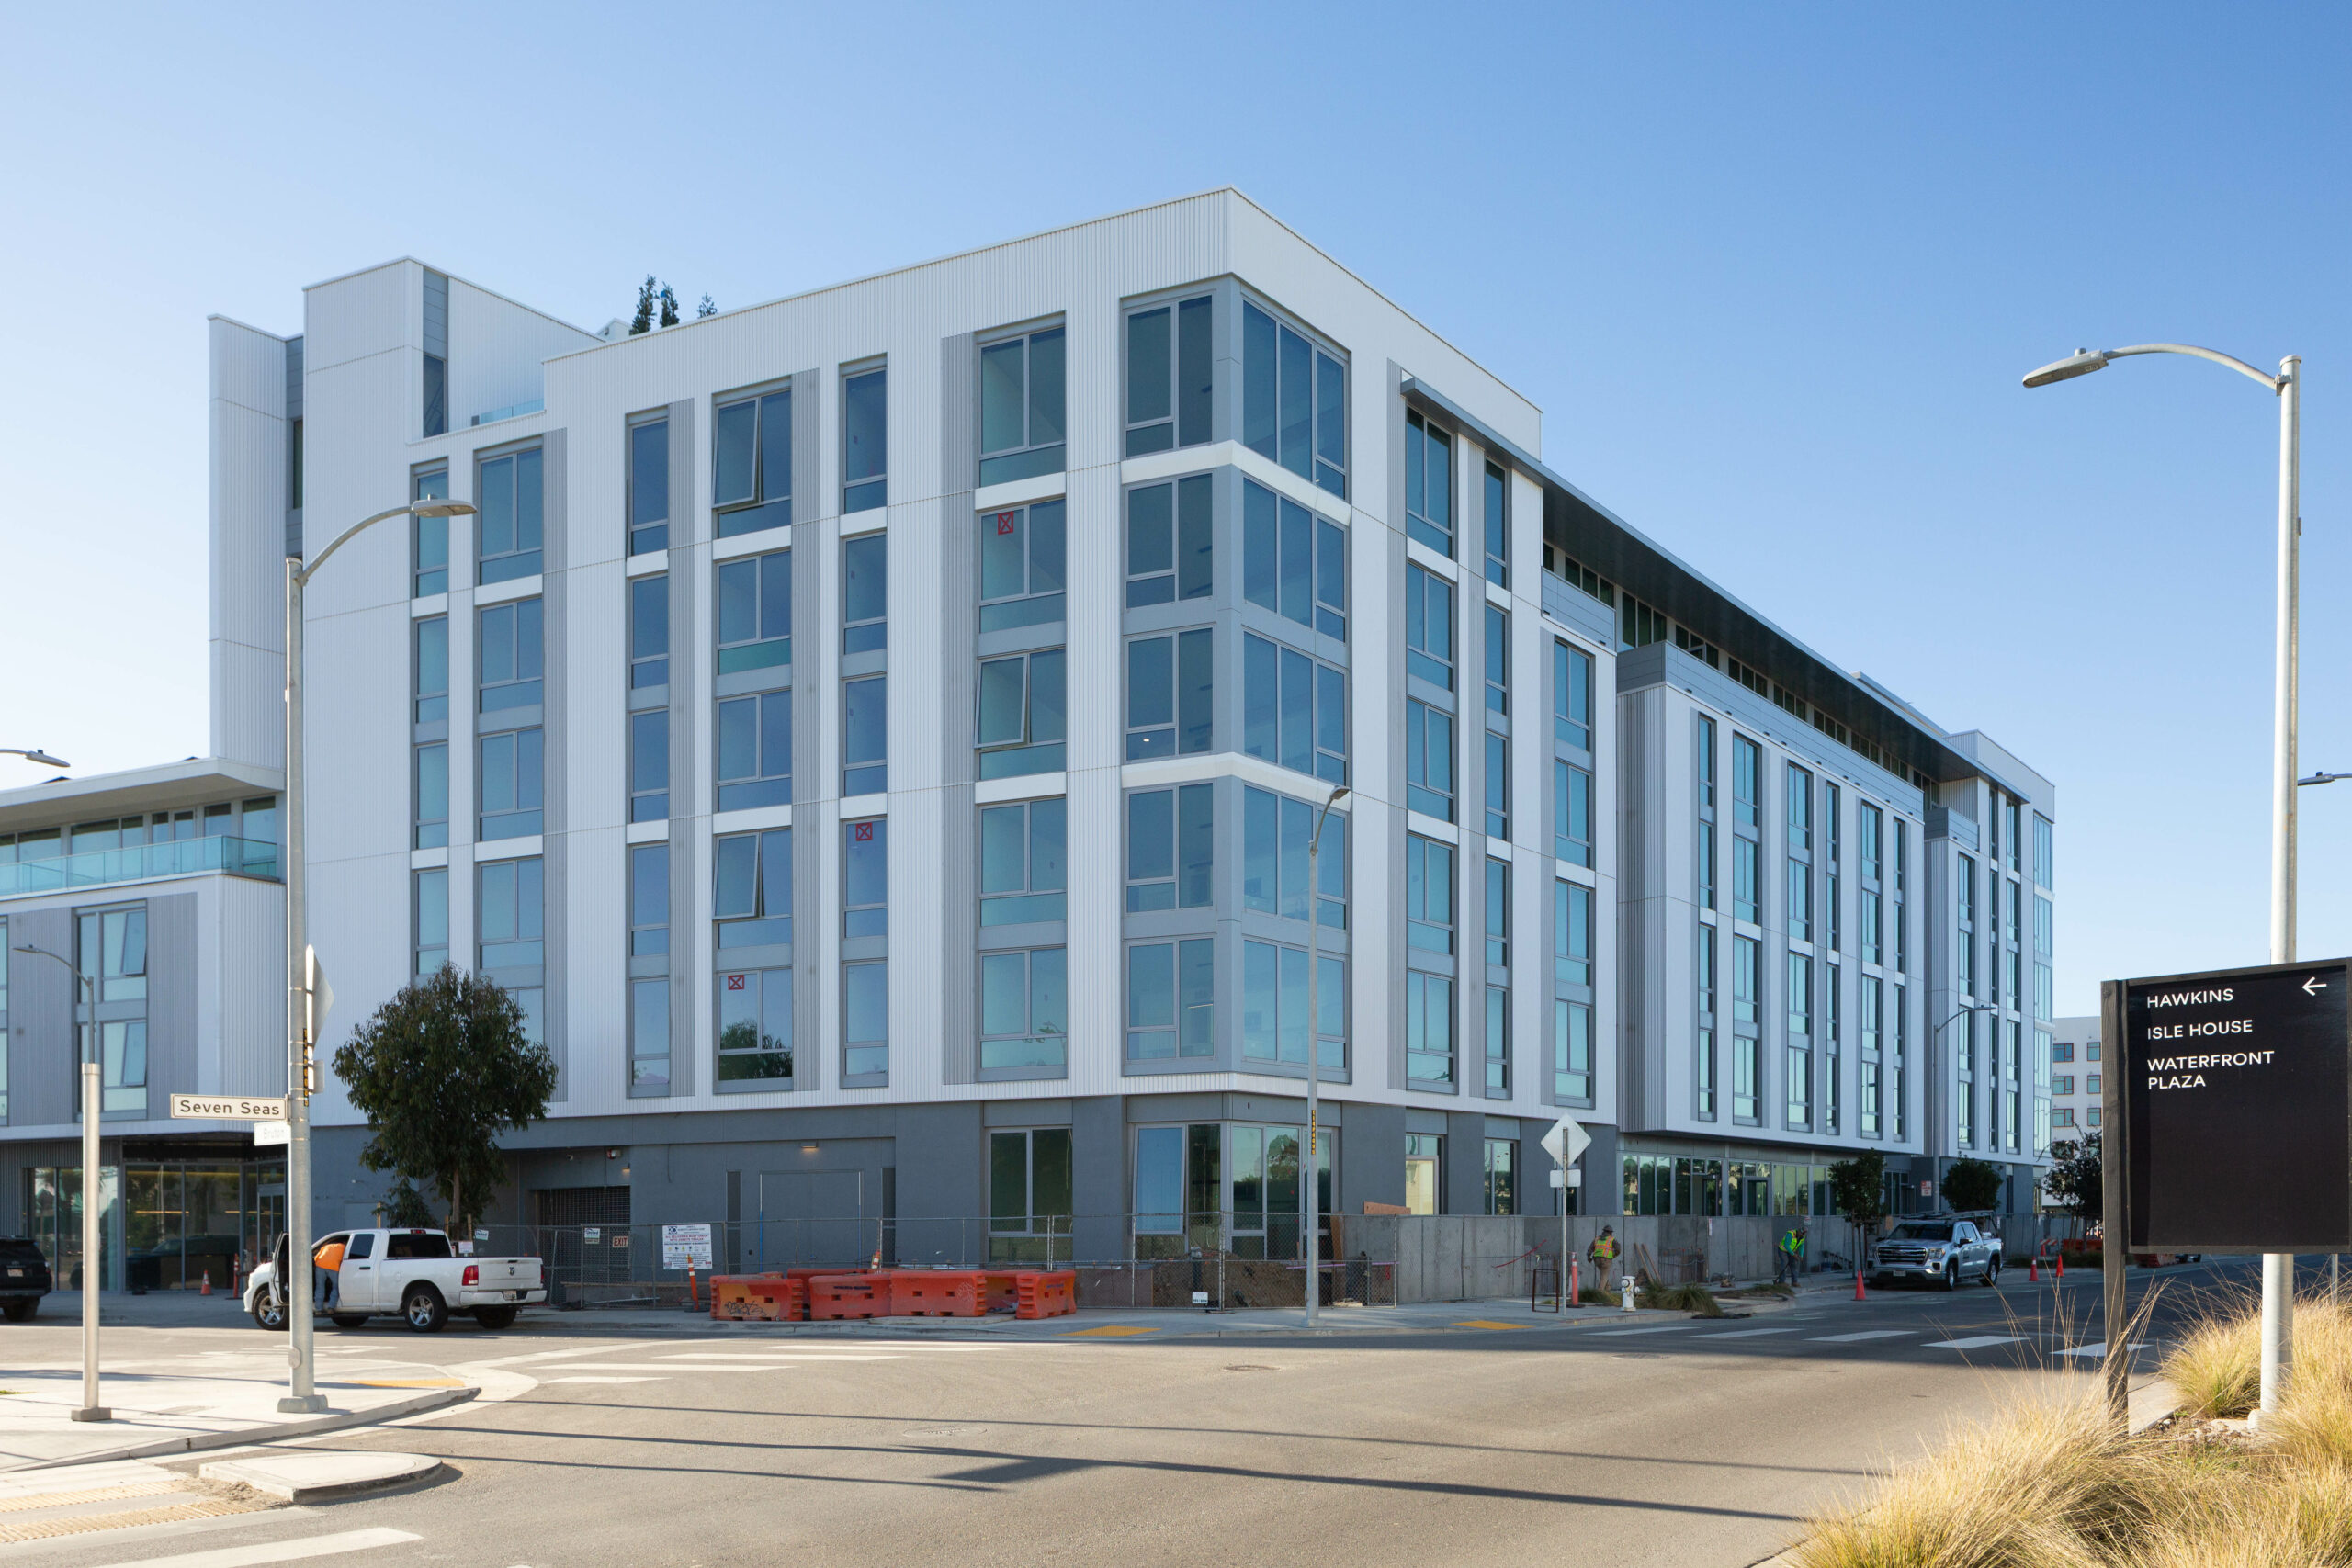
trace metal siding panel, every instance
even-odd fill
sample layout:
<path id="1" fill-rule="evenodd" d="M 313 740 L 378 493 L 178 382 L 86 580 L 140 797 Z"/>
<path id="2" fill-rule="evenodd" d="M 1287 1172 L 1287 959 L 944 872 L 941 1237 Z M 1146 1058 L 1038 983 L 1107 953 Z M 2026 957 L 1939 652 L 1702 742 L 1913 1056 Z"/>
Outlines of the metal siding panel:
<path id="1" fill-rule="evenodd" d="M 149 1042 L 148 1094 L 150 1117 L 166 1115 L 170 1092 L 200 1092 L 198 1055 L 198 897 L 194 892 L 182 892 L 148 898 L 149 957 L 148 1038 Z"/>
<path id="2" fill-rule="evenodd" d="M 45 960 L 10 953 L 9 1126 L 17 1128 L 69 1126 L 74 1121 L 78 1046 L 74 1040 L 77 983 L 65 968 Z M 73 960 L 73 916 L 68 908 L 12 913 L 7 932 L 11 947 L 34 946 Z"/>

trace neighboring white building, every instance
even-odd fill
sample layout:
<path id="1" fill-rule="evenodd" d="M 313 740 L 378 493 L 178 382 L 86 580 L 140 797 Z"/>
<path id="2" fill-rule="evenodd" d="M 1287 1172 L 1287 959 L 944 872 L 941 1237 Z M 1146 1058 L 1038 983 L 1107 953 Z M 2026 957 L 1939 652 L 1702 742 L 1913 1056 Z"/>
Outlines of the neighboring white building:
<path id="1" fill-rule="evenodd" d="M 2052 1073 L 2052 1136 L 2053 1141 L 2076 1140 L 2101 1130 L 2103 1072 L 2099 1017 L 2093 1015 L 2054 1020 Z"/>
<path id="2" fill-rule="evenodd" d="M 923 1259 L 1057 1227 L 1085 1258 L 1149 1255 L 1194 1241 L 1291 1256 L 1308 1041 L 1327 1062 L 1322 1148 L 1331 1208 L 1547 1211 L 1539 1135 L 1563 1111 L 1590 1125 L 1587 1212 L 1801 1212 L 1837 1156 L 1880 1148 L 1905 1207 L 1951 1157 L 1974 1153 L 2030 1177 L 2044 1127 L 2052 785 L 1980 735 L 1946 733 L 1875 683 L 1832 665 L 1545 467 L 1538 410 L 1368 285 L 1233 190 L 1182 199 L 652 333 L 587 332 L 407 259 L 312 286 L 297 338 L 214 320 L 215 743 L 226 767 L 277 767 L 279 554 L 421 494 L 468 500 L 478 515 L 363 534 L 311 583 L 308 602 L 310 934 L 335 975 L 336 1033 L 445 958 L 515 989 L 561 1067 L 554 1113 L 518 1139 L 514 1220 L 820 1220 Z M 384 1186 L 355 1163 L 363 1130 L 331 1082 L 319 1103 L 322 1222 L 363 1214 Z M 1307 828 L 1340 782 L 1318 889 L 1306 886 Z M 1944 1025 L 1968 998 L 1997 1010 L 1966 1045 Z M 1321 1016 L 1306 1016 L 1309 933 L 1322 953 Z"/>

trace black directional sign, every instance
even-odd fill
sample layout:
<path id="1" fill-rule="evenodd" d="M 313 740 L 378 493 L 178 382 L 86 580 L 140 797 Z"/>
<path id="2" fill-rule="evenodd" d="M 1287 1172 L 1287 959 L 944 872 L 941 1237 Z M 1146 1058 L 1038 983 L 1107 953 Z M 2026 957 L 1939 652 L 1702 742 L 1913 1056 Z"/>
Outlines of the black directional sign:
<path id="1" fill-rule="evenodd" d="M 2121 1075 L 2128 1181 L 2128 1232 L 2132 1249 L 2167 1252 L 2335 1252 L 2352 1250 L 2352 959 L 2123 981 L 2121 1048 L 2111 1050 L 2108 1068 Z"/>

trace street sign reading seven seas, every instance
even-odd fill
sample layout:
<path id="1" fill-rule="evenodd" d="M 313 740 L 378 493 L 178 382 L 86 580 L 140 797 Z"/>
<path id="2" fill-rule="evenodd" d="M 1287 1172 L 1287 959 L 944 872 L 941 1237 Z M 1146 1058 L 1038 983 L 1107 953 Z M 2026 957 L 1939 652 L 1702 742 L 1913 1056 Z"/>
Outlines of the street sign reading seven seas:
<path id="1" fill-rule="evenodd" d="M 2122 1072 L 2129 1236 L 2132 1249 L 2167 1252 L 2339 1252 L 2352 1249 L 2352 959 L 2123 981 L 2123 1051 L 2109 1066 Z"/>

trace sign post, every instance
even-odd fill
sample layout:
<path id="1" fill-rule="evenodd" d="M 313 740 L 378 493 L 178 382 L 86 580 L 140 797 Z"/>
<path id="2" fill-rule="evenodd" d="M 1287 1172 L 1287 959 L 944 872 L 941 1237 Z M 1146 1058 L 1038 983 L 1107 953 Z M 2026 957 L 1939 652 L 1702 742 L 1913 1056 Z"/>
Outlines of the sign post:
<path id="1" fill-rule="evenodd" d="M 2352 959 L 2112 981 L 2103 987 L 2103 1034 L 2119 1044 L 2103 1086 L 2104 1266 L 2109 1411 L 2120 1418 L 2129 1382 L 2122 1272 L 2126 1254 L 2139 1251 L 2284 1256 L 2352 1248 Z M 2275 1384 L 2288 1359 L 2285 1292 L 2265 1292 L 2266 1382 Z"/>
<path id="2" fill-rule="evenodd" d="M 1568 1222 L 1570 1195 L 1577 1189 L 1577 1173 L 1571 1168 L 1591 1143 L 1590 1135 L 1571 1116 L 1562 1115 L 1541 1140 L 1541 1145 L 1559 1168 L 1553 1184 L 1560 1190 L 1561 1247 L 1559 1260 L 1558 1288 L 1564 1311 L 1570 1304 L 1568 1286 L 1571 1267 Z"/>

